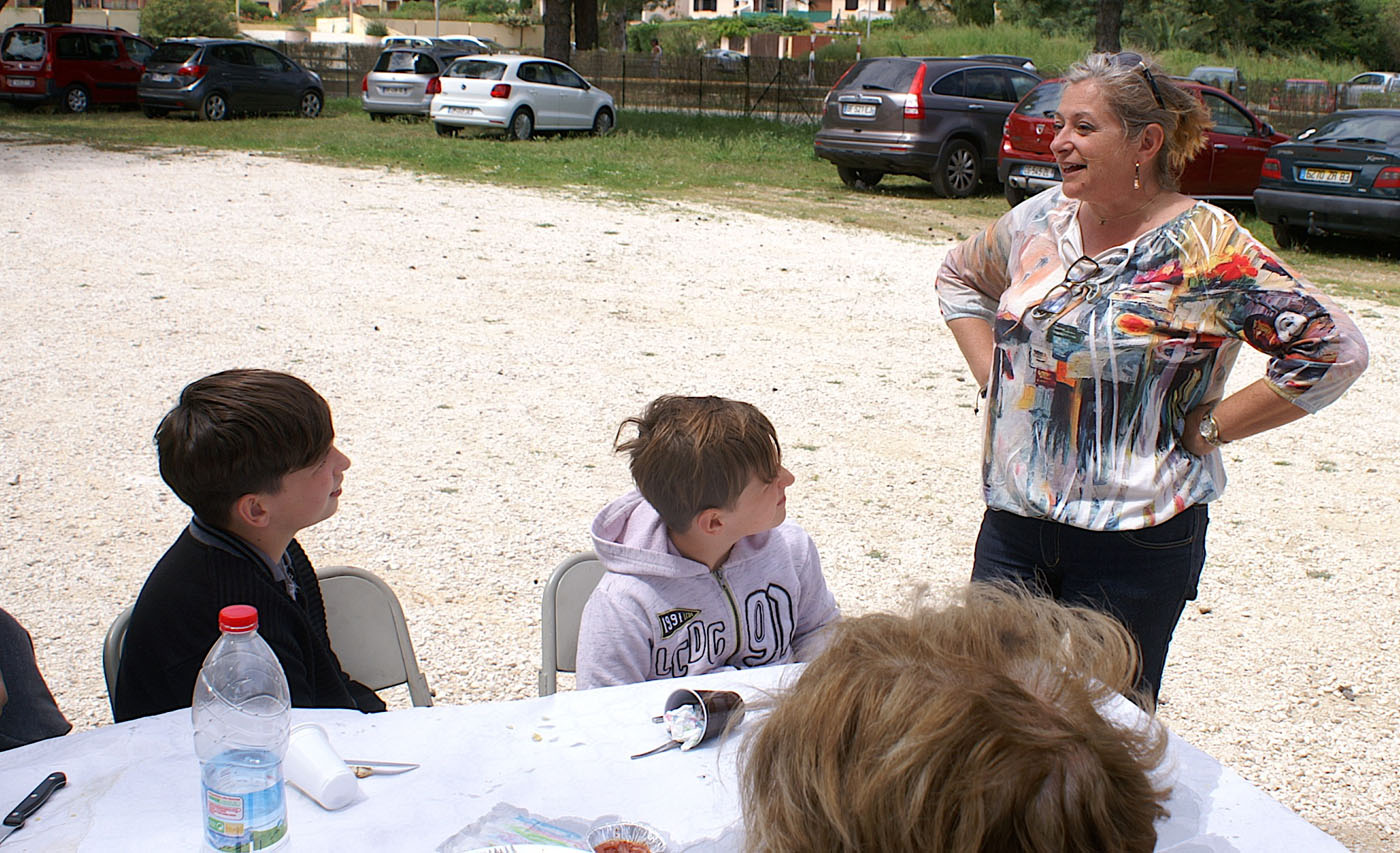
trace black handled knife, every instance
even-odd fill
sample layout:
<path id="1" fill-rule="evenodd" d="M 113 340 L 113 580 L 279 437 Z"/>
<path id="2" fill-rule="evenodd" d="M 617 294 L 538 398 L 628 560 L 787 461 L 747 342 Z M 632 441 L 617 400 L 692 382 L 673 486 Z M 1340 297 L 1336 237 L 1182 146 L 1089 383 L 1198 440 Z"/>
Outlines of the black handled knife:
<path id="1" fill-rule="evenodd" d="M 44 804 L 55 791 L 67 784 L 66 774 L 60 772 L 54 772 L 47 777 L 3 819 L 3 832 L 0 836 L 0 843 L 16 830 Z"/>

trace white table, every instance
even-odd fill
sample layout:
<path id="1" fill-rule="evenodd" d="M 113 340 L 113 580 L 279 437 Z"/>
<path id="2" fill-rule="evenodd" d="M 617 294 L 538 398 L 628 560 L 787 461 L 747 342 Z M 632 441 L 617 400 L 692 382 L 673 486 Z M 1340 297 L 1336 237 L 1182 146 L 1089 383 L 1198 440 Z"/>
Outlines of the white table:
<path id="1" fill-rule="evenodd" d="M 668 832 L 681 851 L 700 839 L 721 837 L 739 818 L 736 765 L 738 739 L 685 752 L 674 750 L 632 762 L 628 756 L 664 742 L 664 732 L 650 720 L 677 686 L 738 690 L 749 701 L 796 674 L 794 667 L 772 667 L 507 702 L 412 709 L 371 716 L 348 711 L 295 709 L 292 722 L 316 721 L 327 727 L 332 743 L 344 757 L 422 763 L 412 773 L 361 780 L 362 798 L 338 812 L 327 812 L 295 789 L 288 792 L 290 851 L 434 850 L 503 801 L 545 817 L 594 819 L 608 814 L 646 822 Z M 3 853 L 26 851 L 198 850 L 200 846 L 200 783 L 187 710 L 104 727 L 0 753 L 0 812 L 7 811 L 54 769 L 66 772 L 69 782 L 26 825 L 3 843 Z M 1343 846 L 1190 744 L 1172 735 L 1166 769 L 1175 791 L 1167 805 L 1172 816 L 1160 825 L 1158 851 L 1344 851 Z"/>

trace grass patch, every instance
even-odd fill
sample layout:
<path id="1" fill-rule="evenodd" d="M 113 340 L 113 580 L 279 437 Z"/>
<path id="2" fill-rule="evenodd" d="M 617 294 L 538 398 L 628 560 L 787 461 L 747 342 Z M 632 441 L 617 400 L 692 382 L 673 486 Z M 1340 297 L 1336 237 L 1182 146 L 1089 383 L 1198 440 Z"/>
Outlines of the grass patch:
<path id="1" fill-rule="evenodd" d="M 812 154 L 813 127 L 755 119 L 622 111 L 616 132 L 602 139 L 584 135 L 553 136 L 526 143 L 510 143 L 498 137 L 439 138 L 427 121 L 372 122 L 354 98 L 329 99 L 323 118 L 255 117 L 212 123 L 178 115 L 154 121 L 135 111 L 97 111 L 81 116 L 17 110 L 0 104 L 0 138 L 8 145 L 72 142 L 108 149 L 149 152 L 152 157 L 191 155 L 204 150 L 249 151 L 333 165 L 389 168 L 461 180 L 563 191 L 625 203 L 666 203 L 679 206 L 672 215 L 694 215 L 684 205 L 702 204 L 829 224 L 862 226 L 909 238 L 952 242 L 980 231 L 1008 209 L 994 181 L 971 199 L 953 200 L 939 197 L 928 182 L 909 176 L 889 176 L 871 192 L 855 192 L 841 185 L 831 165 Z M 1363 241 L 1317 240 L 1306 250 L 1280 250 L 1279 255 L 1329 293 L 1400 304 L 1399 247 L 1377 248 Z M 1273 246 L 1270 229 L 1247 208 L 1236 213 L 1258 237 Z M 931 270 L 916 274 L 931 279 Z"/>

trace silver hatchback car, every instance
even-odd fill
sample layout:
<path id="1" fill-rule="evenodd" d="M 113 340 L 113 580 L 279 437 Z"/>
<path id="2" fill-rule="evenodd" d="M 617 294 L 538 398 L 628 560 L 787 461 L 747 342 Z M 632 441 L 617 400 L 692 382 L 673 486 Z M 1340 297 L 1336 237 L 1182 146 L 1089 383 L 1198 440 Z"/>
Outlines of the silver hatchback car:
<path id="1" fill-rule="evenodd" d="M 362 81 L 362 107 L 375 120 L 385 120 L 394 115 L 410 115 L 427 116 L 433 95 L 438 91 L 437 80 L 442 71 L 455 59 L 470 52 L 459 48 L 390 47 L 381 53 L 372 70 L 366 73 Z"/>

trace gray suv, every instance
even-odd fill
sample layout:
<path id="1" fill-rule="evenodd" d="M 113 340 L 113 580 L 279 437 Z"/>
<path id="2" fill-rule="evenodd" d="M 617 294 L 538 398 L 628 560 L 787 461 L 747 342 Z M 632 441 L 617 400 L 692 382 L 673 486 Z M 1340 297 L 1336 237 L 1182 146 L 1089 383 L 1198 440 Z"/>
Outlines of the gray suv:
<path id="1" fill-rule="evenodd" d="M 994 175 L 1003 125 L 1013 106 L 1041 80 L 1039 76 L 1005 62 L 933 57 L 879 57 L 859 61 L 849 69 L 826 96 L 822 124 L 814 142 L 816 155 L 833 163 L 845 185 L 858 189 L 874 186 L 887 174 L 915 175 L 930 181 L 942 196 L 963 198 L 975 192 L 985 176 Z"/>

